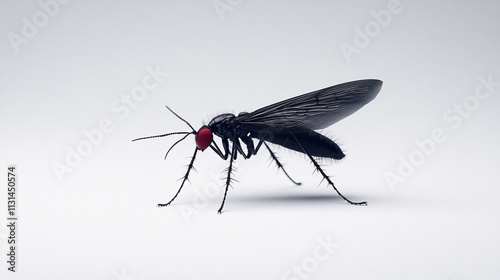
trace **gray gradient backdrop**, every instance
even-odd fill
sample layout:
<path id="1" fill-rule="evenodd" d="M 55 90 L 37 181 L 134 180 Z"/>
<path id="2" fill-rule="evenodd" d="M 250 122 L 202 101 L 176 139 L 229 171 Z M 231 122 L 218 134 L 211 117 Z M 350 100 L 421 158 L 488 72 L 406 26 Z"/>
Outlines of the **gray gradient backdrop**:
<path id="1" fill-rule="evenodd" d="M 498 127 L 500 98 L 500 6 L 498 1 L 307 1 L 303 0 L 269 1 L 23 1 L 0 1 L 0 164 L 1 170 L 0 216 L 6 217 L 6 166 L 14 163 L 18 169 L 18 273 L 7 272 L 7 229 L 3 217 L 0 232 L 0 279 L 437 279 L 498 279 L 500 254 L 500 188 L 497 177 L 500 160 Z M 313 166 L 302 156 L 275 148 L 291 175 L 304 185 L 293 187 L 283 174 L 277 171 L 265 151 L 248 161 L 236 161 L 238 181 L 230 191 L 223 215 L 216 213 L 222 199 L 225 162 L 208 150 L 198 156 L 190 181 L 172 206 L 158 209 L 155 203 L 166 202 L 175 194 L 195 145 L 192 137 L 178 145 L 164 162 L 163 155 L 177 137 L 131 143 L 132 138 L 188 129 L 163 107 L 168 104 L 197 128 L 217 113 L 249 111 L 280 100 L 335 84 L 363 78 L 376 78 L 385 81 L 380 94 L 370 105 L 324 131 L 339 142 L 348 156 L 340 162 L 326 164 L 326 169 L 344 195 L 354 200 L 368 200 L 369 207 L 349 206 L 313 172 Z M 73 161 L 59 178 L 53 167 L 67 165 L 67 156 Z M 102 122 L 108 128 L 101 138 L 96 131 Z M 85 154 L 79 162 L 71 152 L 79 149 Z M 157 80 L 149 78 L 155 70 L 161 72 Z M 352 46 L 350 56 L 341 50 L 348 45 Z M 139 94 L 144 81 L 149 90 Z M 93 145 L 84 135 L 93 134 Z"/>

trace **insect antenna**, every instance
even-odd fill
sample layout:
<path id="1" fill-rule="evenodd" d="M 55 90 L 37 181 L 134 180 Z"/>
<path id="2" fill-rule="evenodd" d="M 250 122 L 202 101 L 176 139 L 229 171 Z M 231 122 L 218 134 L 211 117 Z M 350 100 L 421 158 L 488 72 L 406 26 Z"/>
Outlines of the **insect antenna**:
<path id="1" fill-rule="evenodd" d="M 173 114 L 188 125 L 193 131 L 193 132 L 197 131 L 191 126 L 191 124 L 177 114 L 171 109 L 167 106 L 165 107 Z"/>
<path id="2" fill-rule="evenodd" d="M 181 134 L 186 134 L 186 136 L 181 139 L 183 139 L 187 137 L 187 135 L 196 133 L 194 131 L 192 132 L 173 132 L 165 134 L 150 136 L 142 137 L 135 139 L 132 140 L 132 142 L 140 140 L 155 138 L 163 137 L 172 135 Z"/>
<path id="3" fill-rule="evenodd" d="M 165 155 L 164 159 L 166 159 L 169 153 L 175 146 L 186 138 L 191 134 L 194 134 L 194 132 L 190 132 L 192 133 L 188 133 L 183 137 L 174 143 L 168 150 Z"/>
<path id="4" fill-rule="evenodd" d="M 177 114 L 171 109 L 167 106 L 165 107 L 173 114 L 189 126 L 192 130 L 191 132 L 173 132 L 165 134 L 151 136 L 143 137 L 132 140 L 132 142 L 135 141 L 153 138 L 156 138 L 168 136 L 178 134 L 186 134 L 186 136 L 185 136 L 178 141 L 172 146 L 174 146 L 179 142 L 183 140 L 190 134 L 194 134 L 198 133 L 196 131 L 191 124 Z"/>
<path id="5" fill-rule="evenodd" d="M 164 158 L 166 159 L 170 151 L 179 143 L 184 140 L 191 134 L 197 134 L 196 130 L 191 126 L 191 124 L 177 114 L 171 109 L 167 106 L 166 107 L 167 109 L 178 118 L 188 125 L 192 130 L 191 132 L 174 132 L 158 135 L 148 136 L 139 138 L 132 140 L 132 142 L 140 140 L 155 138 L 166 137 L 166 136 L 184 134 L 184 136 L 173 144 L 168 150 L 166 153 Z"/>

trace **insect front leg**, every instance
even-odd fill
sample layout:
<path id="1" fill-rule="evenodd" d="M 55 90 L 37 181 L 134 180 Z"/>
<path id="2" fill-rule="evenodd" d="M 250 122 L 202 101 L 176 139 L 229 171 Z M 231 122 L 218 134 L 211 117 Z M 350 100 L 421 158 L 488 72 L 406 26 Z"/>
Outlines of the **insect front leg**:
<path id="1" fill-rule="evenodd" d="M 211 143 L 210 146 L 214 152 L 224 160 L 225 160 L 228 158 L 229 150 L 229 144 L 227 139 L 223 137 L 222 142 L 223 142 L 224 154 L 218 146 L 215 141 L 212 141 L 212 145 Z"/>
<path id="2" fill-rule="evenodd" d="M 188 169 L 186 173 L 183 178 L 183 180 L 179 189 L 175 195 L 168 203 L 164 204 L 158 204 L 158 207 L 162 207 L 170 205 L 175 199 L 178 195 L 183 187 L 185 183 L 188 179 L 191 169 L 195 168 L 194 167 L 194 160 L 195 160 L 198 149 L 196 147 L 192 158 L 188 166 Z"/>
<path id="3" fill-rule="evenodd" d="M 219 209 L 218 208 L 218 212 L 220 215 L 224 206 L 228 190 L 229 187 L 233 181 L 233 180 L 231 177 L 231 176 L 233 169 L 233 156 L 231 156 L 230 159 L 229 165 L 227 169 L 227 173 L 226 186 L 222 203 Z M 237 139 L 237 137 L 233 142 L 232 150 L 232 154 L 236 154 L 237 152 L 237 150 L 235 144 L 234 144 Z"/>

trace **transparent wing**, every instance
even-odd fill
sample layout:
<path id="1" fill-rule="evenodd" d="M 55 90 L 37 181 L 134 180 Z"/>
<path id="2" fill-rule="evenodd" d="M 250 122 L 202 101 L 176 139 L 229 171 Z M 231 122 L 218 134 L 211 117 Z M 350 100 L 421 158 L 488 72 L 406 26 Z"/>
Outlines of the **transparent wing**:
<path id="1" fill-rule="evenodd" d="M 272 128 L 280 130 L 284 128 L 305 128 L 315 130 L 325 128 L 352 114 L 371 101 L 376 97 L 382 86 L 382 81 L 370 79 L 371 80 L 361 80 L 344 83 L 305 94 L 295 97 L 270 105 L 249 113 L 236 117 L 235 121 L 239 122 L 240 128 L 246 128 L 250 130 L 252 126 Z"/>

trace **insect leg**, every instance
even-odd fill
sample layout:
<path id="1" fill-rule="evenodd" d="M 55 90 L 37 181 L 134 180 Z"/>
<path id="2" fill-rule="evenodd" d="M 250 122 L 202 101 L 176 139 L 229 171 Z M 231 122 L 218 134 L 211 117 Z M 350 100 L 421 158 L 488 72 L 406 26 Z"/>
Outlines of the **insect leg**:
<path id="1" fill-rule="evenodd" d="M 231 154 L 232 157 L 232 153 L 229 152 L 229 142 L 227 138 L 222 138 L 222 142 L 225 153 L 224 156 L 224 160 L 226 160 L 228 156 L 228 154 Z"/>
<path id="2" fill-rule="evenodd" d="M 215 153 L 224 160 L 226 160 L 228 157 L 228 152 L 229 154 L 228 147 L 228 143 L 224 144 L 224 140 L 223 138 L 223 142 L 225 153 L 222 153 L 221 149 L 218 146 L 215 141 L 212 141 L 212 143 L 210 146 Z M 227 143 L 227 138 L 226 141 Z"/>
<path id="3" fill-rule="evenodd" d="M 221 205 L 219 209 L 218 208 L 218 212 L 220 215 L 224 206 L 228 190 L 228 189 L 231 184 L 233 180 L 231 177 L 231 176 L 233 169 L 233 165 L 232 167 L 233 162 L 233 158 L 231 155 L 230 160 L 229 166 L 227 169 L 227 173 L 226 186 L 223 200 Z M 236 154 L 237 152 L 235 144 L 234 145 L 235 141 L 233 141 L 232 154 Z"/>
<path id="4" fill-rule="evenodd" d="M 316 169 L 323 177 L 328 183 L 330 185 L 331 185 L 340 196 L 351 205 L 367 205 L 367 202 L 354 202 L 348 199 L 340 193 L 338 189 L 335 186 L 328 175 L 324 172 L 320 166 L 314 159 L 310 153 L 305 149 L 304 148 L 298 140 L 293 133 L 290 133 L 297 142 L 304 152 L 309 158 L 315 167 Z"/>
<path id="5" fill-rule="evenodd" d="M 188 179 L 190 172 L 194 167 L 194 162 L 198 149 L 199 148 L 195 148 L 195 151 L 191 160 L 188 166 L 188 169 L 185 175 L 184 175 L 182 183 L 179 189 L 175 195 L 168 203 L 164 204 L 158 204 L 158 207 L 162 207 L 167 206 L 173 202 L 180 192 L 183 187 L 185 183 Z"/>
<path id="6" fill-rule="evenodd" d="M 237 138 L 233 141 L 233 145 L 236 146 L 236 150 L 245 158 L 243 159 L 248 159 L 250 156 L 250 152 L 248 155 L 244 152 L 240 142 L 238 138 Z M 235 152 L 234 159 L 236 159 L 236 153 Z M 244 140 L 243 142 L 246 144 Z"/>
<path id="7" fill-rule="evenodd" d="M 273 160 L 274 160 L 278 167 L 278 169 L 281 169 L 289 179 L 291 181 L 296 185 L 301 185 L 301 183 L 299 182 L 297 182 L 291 178 L 284 168 L 283 166 L 276 156 L 272 151 L 267 144 L 267 143 L 264 142 L 265 147 L 267 148 Z"/>
<path id="8" fill-rule="evenodd" d="M 251 157 L 251 156 L 256 154 L 256 152 L 254 148 L 254 144 L 252 138 L 248 136 L 242 136 L 244 137 L 240 137 L 243 142 L 247 147 L 247 154 L 245 158 L 247 159 Z"/>
<path id="9" fill-rule="evenodd" d="M 256 155 L 259 150 L 261 146 L 264 142 L 265 141 L 261 139 L 258 143 L 254 151 L 253 152 L 254 155 Z"/>

